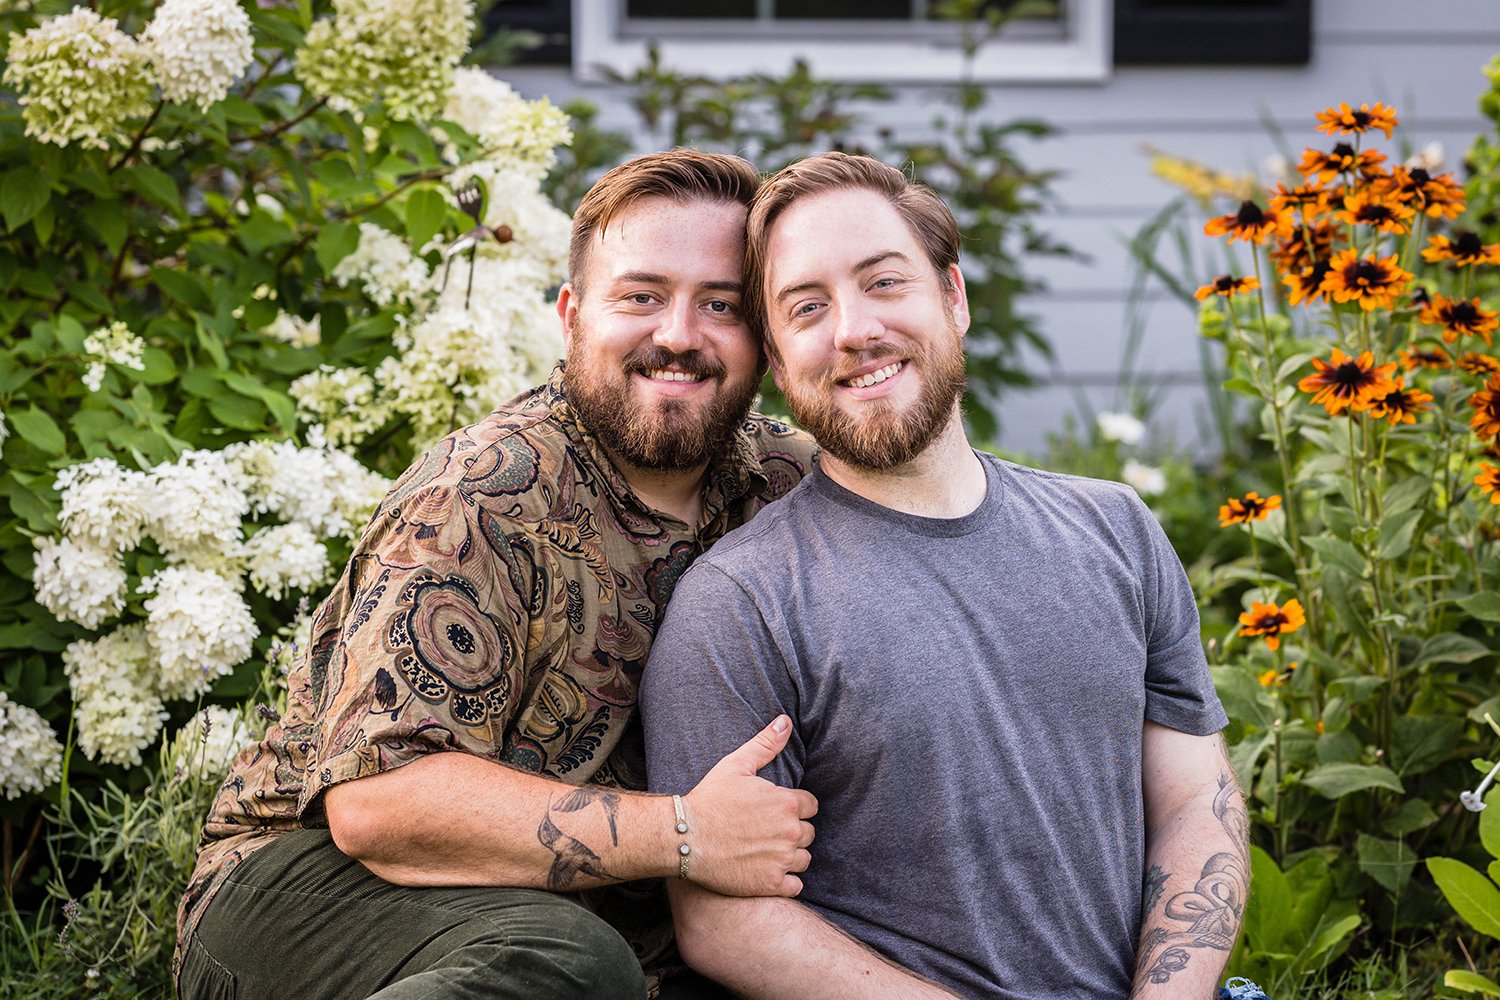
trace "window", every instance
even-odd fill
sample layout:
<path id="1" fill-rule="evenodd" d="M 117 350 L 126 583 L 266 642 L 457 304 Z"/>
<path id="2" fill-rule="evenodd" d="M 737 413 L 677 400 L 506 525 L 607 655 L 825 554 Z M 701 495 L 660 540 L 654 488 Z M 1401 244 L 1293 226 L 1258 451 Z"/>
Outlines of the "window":
<path id="1" fill-rule="evenodd" d="M 574 72 L 585 80 L 599 80 L 601 66 L 627 75 L 646 62 L 649 45 L 657 45 L 664 63 L 681 72 L 719 77 L 761 72 L 784 73 L 795 57 L 807 60 L 814 74 L 825 79 L 894 82 L 952 80 L 963 70 L 960 26 L 930 18 L 931 0 L 573 0 Z M 989 82 L 1086 82 L 1106 79 L 1110 68 L 1112 0 L 1057 0 L 1057 16 L 1016 19 L 977 53 L 972 69 L 975 79 Z"/>
<path id="2" fill-rule="evenodd" d="M 1307 64 L 1311 53 L 1311 0 L 1115 0 L 1114 62 L 1118 65 L 1137 64 L 1293 64 Z"/>

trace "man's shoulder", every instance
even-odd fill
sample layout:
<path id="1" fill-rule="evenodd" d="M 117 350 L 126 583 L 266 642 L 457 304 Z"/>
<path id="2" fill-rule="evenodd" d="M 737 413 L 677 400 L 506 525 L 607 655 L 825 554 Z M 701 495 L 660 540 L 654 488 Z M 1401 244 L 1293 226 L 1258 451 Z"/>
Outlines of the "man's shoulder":
<path id="1" fill-rule="evenodd" d="M 534 500 L 548 504 L 543 487 L 577 464 L 571 453 L 574 444 L 545 402 L 532 394 L 502 405 L 480 420 L 450 433 L 430 447 L 404 472 L 380 506 L 383 513 L 403 507 L 414 495 L 450 492 L 473 496 L 503 498 L 524 509 Z"/>
<path id="2" fill-rule="evenodd" d="M 779 500 L 770 504 L 749 521 L 729 532 L 696 560 L 688 572 L 715 572 L 736 582 L 741 588 L 760 589 L 756 584 L 774 586 L 770 581 L 782 580 L 792 575 L 794 560 L 790 555 L 798 545 L 809 522 L 809 505 L 815 505 L 818 499 L 809 476 L 794 484 Z"/>
<path id="3" fill-rule="evenodd" d="M 1024 465 L 986 454 L 985 458 L 999 466 L 1014 487 L 1034 497 L 1051 497 L 1064 502 L 1078 502 L 1113 510 L 1123 507 L 1142 507 L 1143 503 L 1134 489 L 1128 485 L 1120 482 L 1052 471 Z"/>

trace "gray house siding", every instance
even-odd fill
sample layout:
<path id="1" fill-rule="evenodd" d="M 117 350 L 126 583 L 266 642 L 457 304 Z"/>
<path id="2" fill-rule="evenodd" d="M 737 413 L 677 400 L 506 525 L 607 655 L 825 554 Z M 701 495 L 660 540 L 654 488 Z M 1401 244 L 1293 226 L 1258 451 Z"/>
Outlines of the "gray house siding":
<path id="1" fill-rule="evenodd" d="M 1002 412 L 1002 447 L 1038 452 L 1067 416 L 1126 406 L 1120 387 L 1132 266 L 1123 242 L 1173 197 L 1176 190 L 1151 174 L 1146 144 L 1235 173 L 1256 172 L 1275 153 L 1329 142 L 1313 129 L 1315 111 L 1339 101 L 1392 103 L 1402 116 L 1397 140 L 1414 150 L 1439 142 L 1454 170 L 1476 133 L 1489 124 L 1477 112 L 1476 98 L 1487 84 L 1480 68 L 1500 50 L 1500 2 L 1480 0 L 1313 0 L 1313 56 L 1301 67 L 1119 67 L 1104 84 L 995 86 L 985 114 L 1001 121 L 1021 117 L 1045 119 L 1060 133 L 1021 146 L 1027 165 L 1057 169 L 1056 204 L 1042 221 L 1048 232 L 1091 257 L 1088 261 L 1038 259 L 1030 270 L 1049 286 L 1024 304 L 1053 346 L 1054 359 L 1032 361 L 1039 386 L 1010 394 Z M 1194 315 L 1159 287 L 1148 289 L 1137 317 L 1140 341 L 1135 358 L 1136 381 L 1156 399 L 1148 442 L 1207 452 L 1217 447 L 1208 423 Z M 514 68 L 503 74 L 525 96 L 586 97 L 601 107 L 601 124 L 621 129 L 637 125 L 620 92 L 607 85 L 580 85 L 565 68 Z M 885 112 L 887 124 L 915 135 L 927 126 L 934 109 L 929 91 L 913 85 Z M 1199 245 L 1207 262 L 1222 251 L 1205 238 Z M 1267 122 L 1283 133 L 1285 148 L 1269 133 Z"/>

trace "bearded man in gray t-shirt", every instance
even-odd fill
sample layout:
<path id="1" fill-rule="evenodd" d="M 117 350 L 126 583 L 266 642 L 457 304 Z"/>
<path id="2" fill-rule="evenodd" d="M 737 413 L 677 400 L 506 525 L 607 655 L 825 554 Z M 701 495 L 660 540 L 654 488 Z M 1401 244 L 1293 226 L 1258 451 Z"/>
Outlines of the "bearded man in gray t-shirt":
<path id="1" fill-rule="evenodd" d="M 791 165 L 766 184 L 750 210 L 747 298 L 762 322 L 772 369 L 794 414 L 824 448 L 819 469 L 789 495 L 699 559 L 678 585 L 645 670 L 641 699 L 652 791 L 686 792 L 725 754 L 783 713 L 794 726 L 788 749 L 763 774 L 818 798 L 817 838 L 799 899 L 723 898 L 693 883 L 694 817 L 681 815 L 682 867 L 670 887 L 680 948 L 689 964 L 746 997 L 1209 998 L 1239 929 L 1248 886 L 1246 814 L 1218 733 L 1227 721 L 1207 674 L 1193 594 L 1166 537 L 1135 493 L 1117 484 L 1037 472 L 973 451 L 961 425 L 962 338 L 969 321 L 954 218 L 936 196 L 879 161 L 830 153 Z"/>

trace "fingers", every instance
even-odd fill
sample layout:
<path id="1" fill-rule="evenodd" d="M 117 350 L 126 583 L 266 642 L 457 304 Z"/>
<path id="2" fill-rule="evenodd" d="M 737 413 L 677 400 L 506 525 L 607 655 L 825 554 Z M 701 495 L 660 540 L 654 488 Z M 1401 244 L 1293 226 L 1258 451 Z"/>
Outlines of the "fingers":
<path id="1" fill-rule="evenodd" d="M 784 876 L 780 886 L 774 895 L 785 897 L 794 897 L 800 894 L 803 889 L 803 881 L 795 875 L 789 873 Z"/>
<path id="2" fill-rule="evenodd" d="M 771 762 L 786 747 L 791 731 L 791 723 L 789 717 L 783 714 L 778 716 L 765 728 L 740 747 L 724 757 L 717 766 L 728 764 L 738 773 L 753 775 Z"/>
<path id="3" fill-rule="evenodd" d="M 815 838 L 816 832 L 812 824 L 803 821 L 800 825 L 801 828 L 800 835 L 797 841 L 796 846 L 800 848 L 806 848 L 810 846 Z"/>
<path id="4" fill-rule="evenodd" d="M 797 800 L 797 814 L 799 819 L 807 820 L 818 814 L 818 805 L 816 797 L 811 793 L 802 789 L 796 789 L 792 791 Z"/>
<path id="5" fill-rule="evenodd" d="M 790 867 L 790 872 L 804 872 L 809 868 L 811 861 L 811 855 L 809 851 L 799 848 L 794 852 L 792 863 Z"/>

